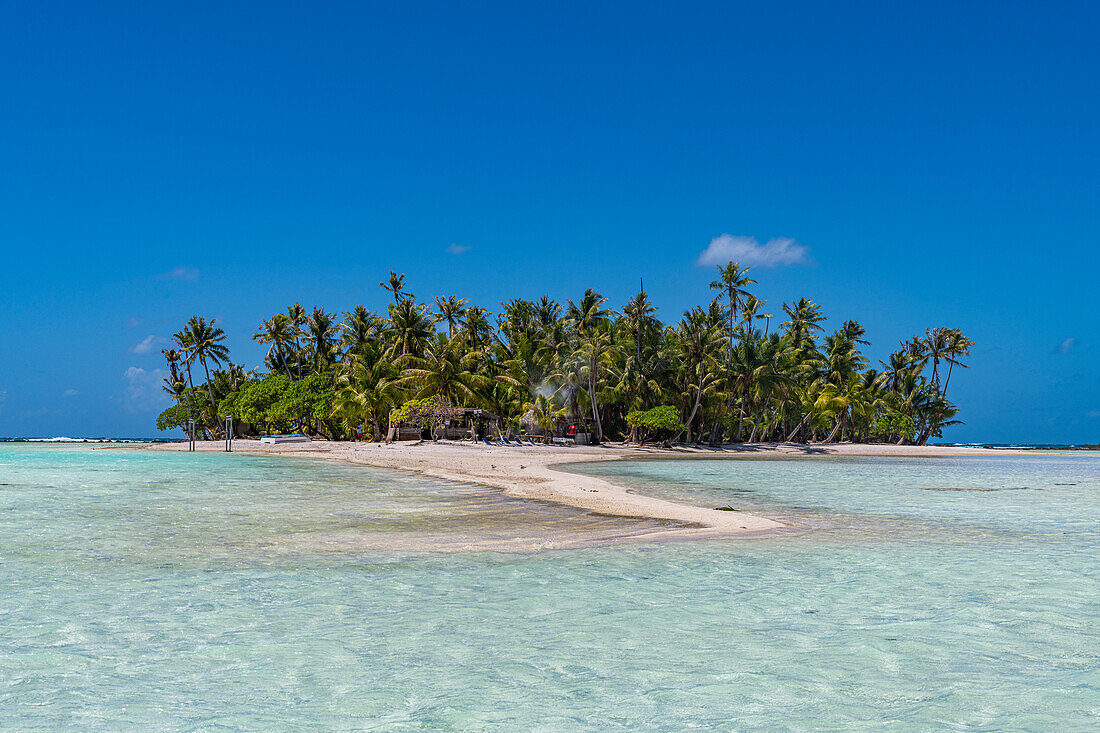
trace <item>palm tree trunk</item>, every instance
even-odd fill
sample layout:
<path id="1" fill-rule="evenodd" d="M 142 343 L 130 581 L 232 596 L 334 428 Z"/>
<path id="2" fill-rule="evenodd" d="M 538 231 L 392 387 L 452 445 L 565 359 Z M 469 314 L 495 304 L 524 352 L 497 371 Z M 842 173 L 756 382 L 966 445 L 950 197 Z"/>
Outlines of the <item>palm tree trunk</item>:
<path id="1" fill-rule="evenodd" d="M 686 422 L 685 421 L 687 442 L 690 443 L 691 433 L 691 427 L 692 423 L 701 403 L 701 397 L 703 389 L 702 385 L 700 383 L 697 393 L 694 406 Z M 680 433 L 679 432 L 673 440 L 673 443 L 679 437 Z"/>
<path id="2" fill-rule="evenodd" d="M 806 423 L 809 419 L 812 413 L 808 410 L 807 412 L 796 426 L 787 437 L 785 442 L 792 442 L 794 439 L 803 428 Z"/>
<path id="3" fill-rule="evenodd" d="M 589 383 L 589 393 L 596 433 L 596 443 L 602 443 L 602 427 L 600 419 L 595 390 L 595 382 L 592 371 L 590 368 Z"/>
<path id="4" fill-rule="evenodd" d="M 202 363 L 206 377 L 206 384 L 208 393 L 212 407 L 212 414 L 215 427 L 210 430 L 212 439 L 216 439 L 217 435 L 217 428 L 218 418 L 217 407 L 212 388 L 212 384 L 210 380 L 209 371 L 205 358 L 200 355 L 200 362 Z"/>
<path id="5" fill-rule="evenodd" d="M 825 438 L 824 443 L 832 443 L 841 427 L 842 423 L 842 415 L 838 415 L 835 423 L 829 435 Z"/>

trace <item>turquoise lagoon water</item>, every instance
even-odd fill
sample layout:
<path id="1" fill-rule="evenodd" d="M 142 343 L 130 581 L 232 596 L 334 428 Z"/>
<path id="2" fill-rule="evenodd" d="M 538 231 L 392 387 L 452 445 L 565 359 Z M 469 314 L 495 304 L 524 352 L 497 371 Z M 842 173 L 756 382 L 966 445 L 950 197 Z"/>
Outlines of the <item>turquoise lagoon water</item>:
<path id="1" fill-rule="evenodd" d="M 1084 457 L 646 461 L 581 467 L 663 495 L 786 518 L 802 529 L 766 539 L 600 545 L 519 553 L 460 551 L 486 541 L 528 549 L 560 547 L 577 538 L 628 535 L 651 527 L 547 505 L 514 502 L 482 488 L 339 464 L 234 454 L 178 454 L 32 446 L 0 447 L 0 729 L 165 730 L 683 730 L 687 729 L 1090 730 L 1100 726 L 1100 528 L 1100 458 Z"/>

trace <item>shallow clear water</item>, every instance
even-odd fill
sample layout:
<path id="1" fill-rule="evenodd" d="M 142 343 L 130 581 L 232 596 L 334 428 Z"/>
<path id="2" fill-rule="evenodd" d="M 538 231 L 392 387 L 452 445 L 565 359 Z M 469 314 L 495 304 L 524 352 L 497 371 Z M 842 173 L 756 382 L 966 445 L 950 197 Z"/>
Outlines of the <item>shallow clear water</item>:
<path id="1" fill-rule="evenodd" d="M 605 546 L 530 553 L 426 552 L 413 540 L 428 534 L 433 548 L 450 550 L 479 537 L 555 537 L 606 531 L 605 519 L 546 505 L 503 501 L 492 491 L 359 467 L 245 455 L 176 454 L 40 447 L 0 447 L 0 729 L 49 728 L 170 730 L 211 729 L 548 730 L 683 729 L 1090 730 L 1100 725 L 1100 572 L 1100 460 L 1088 457 L 640 462 L 584 466 L 584 472 L 614 474 L 646 491 L 798 519 L 804 531 L 765 539 Z M 947 488 L 997 488 L 1001 491 L 928 491 Z M 348 536 L 375 538 L 349 547 Z"/>

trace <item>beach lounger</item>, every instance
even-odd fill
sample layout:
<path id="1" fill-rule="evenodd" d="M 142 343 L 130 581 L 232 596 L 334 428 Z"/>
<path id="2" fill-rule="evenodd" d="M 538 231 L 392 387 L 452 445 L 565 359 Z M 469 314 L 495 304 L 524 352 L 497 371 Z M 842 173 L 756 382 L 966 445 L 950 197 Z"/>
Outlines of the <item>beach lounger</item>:
<path id="1" fill-rule="evenodd" d="M 487 437 L 483 437 L 482 440 L 485 444 L 491 447 L 495 446 L 494 445 Z"/>

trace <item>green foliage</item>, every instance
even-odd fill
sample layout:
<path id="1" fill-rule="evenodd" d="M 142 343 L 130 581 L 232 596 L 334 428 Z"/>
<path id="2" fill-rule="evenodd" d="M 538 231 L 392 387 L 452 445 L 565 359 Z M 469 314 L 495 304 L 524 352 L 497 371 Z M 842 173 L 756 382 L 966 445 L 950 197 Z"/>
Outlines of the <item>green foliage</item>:
<path id="1" fill-rule="evenodd" d="M 168 368 L 165 389 L 178 404 L 158 417 L 159 428 L 180 427 L 192 416 L 205 433 L 216 436 L 226 414 L 264 430 L 293 428 L 338 437 L 356 435 L 362 426 L 380 438 L 387 415 L 395 422 L 435 425 L 454 406 L 484 408 L 512 425 L 525 413 L 546 430 L 563 421 L 597 439 L 623 437 L 684 435 L 688 442 L 900 440 L 922 444 L 956 422 L 957 408 L 945 398 L 953 374 L 962 370 L 973 343 L 956 328 L 940 327 L 905 341 L 874 369 L 863 352 L 866 330 L 857 320 L 847 320 L 833 333 L 825 333 L 823 309 L 807 297 L 770 307 L 749 291 L 755 283 L 747 268 L 729 262 L 710 286 L 719 296 L 706 305 L 688 308 L 680 319 L 663 324 L 643 288 L 618 313 L 602 294 L 589 287 L 577 301 L 512 299 L 494 314 L 457 295 L 436 297 L 434 312 L 405 288 L 404 276 L 394 271 L 382 286 L 394 298 L 384 314 L 357 305 L 343 314 L 343 320 L 317 306 L 309 310 L 297 303 L 263 321 L 253 338 L 267 347 L 264 377 L 230 361 L 224 332 L 211 320 L 193 316 L 163 352 Z"/>
<path id="2" fill-rule="evenodd" d="M 879 436 L 895 435 L 904 437 L 910 441 L 914 438 L 916 430 L 913 417 L 905 414 L 896 409 L 887 407 L 877 414 L 871 428 L 872 434 Z"/>
<path id="3" fill-rule="evenodd" d="M 401 406 L 390 413 L 390 421 L 395 424 L 402 423 L 412 424 L 421 427 L 428 425 L 451 414 L 453 410 L 449 403 L 439 397 L 429 397 L 427 398 L 417 398 L 405 401 Z"/>
<path id="4" fill-rule="evenodd" d="M 178 428 L 186 430 L 187 421 L 192 418 L 192 413 L 188 409 L 186 403 L 179 403 L 168 408 L 159 414 L 156 420 L 156 428 L 161 431 L 166 431 Z"/>
<path id="5" fill-rule="evenodd" d="M 291 382 L 281 393 L 278 400 L 268 409 L 267 414 L 270 422 L 281 422 L 286 423 L 298 421 L 311 422 L 323 420 L 331 415 L 334 392 L 333 386 L 333 376 L 330 371 L 308 376 L 301 380 Z"/>
<path id="6" fill-rule="evenodd" d="M 677 409 L 670 405 L 662 405 L 645 411 L 632 411 L 626 415 L 626 421 L 629 427 L 644 429 L 648 434 L 656 436 L 675 434 L 687 428 L 681 420 Z"/>

